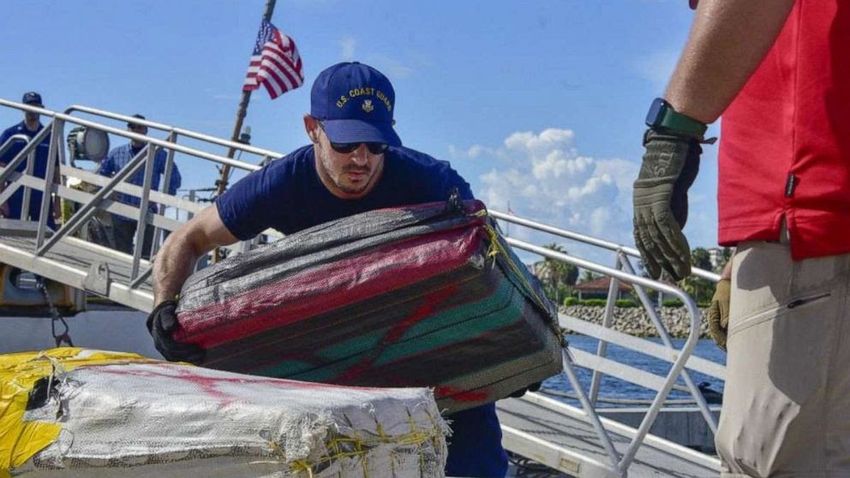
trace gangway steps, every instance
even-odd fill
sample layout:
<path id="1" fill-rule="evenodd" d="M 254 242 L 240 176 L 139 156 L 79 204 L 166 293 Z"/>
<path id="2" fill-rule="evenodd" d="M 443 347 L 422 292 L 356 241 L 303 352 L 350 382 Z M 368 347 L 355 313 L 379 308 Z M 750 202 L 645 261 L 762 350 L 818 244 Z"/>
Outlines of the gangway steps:
<path id="1" fill-rule="evenodd" d="M 0 262 L 28 271 L 67 285 L 99 294 L 123 305 L 144 311 L 151 311 L 153 303 L 153 294 L 150 278 L 143 280 L 135 287 L 131 287 L 131 274 L 132 256 L 74 237 L 65 237 L 61 239 L 42 256 L 35 256 L 36 238 L 24 233 L 14 234 L 7 229 L 0 232 Z M 150 267 L 149 263 L 143 260 L 140 270 L 144 272 Z"/>
<path id="2" fill-rule="evenodd" d="M 584 478 L 611 477 L 618 475 L 612 473 L 609 459 L 591 424 L 584 418 L 584 412 L 580 409 L 534 393 L 527 393 L 523 398 L 497 401 L 497 410 L 503 430 L 503 443 L 508 450 L 573 476 Z M 720 464 L 719 460 L 663 439 L 649 435 L 628 470 L 628 478 L 657 477 L 703 478 L 719 476 Z M 620 453 L 624 452 L 636 429 L 602 418 L 603 422 L 610 435 L 616 450 Z"/>

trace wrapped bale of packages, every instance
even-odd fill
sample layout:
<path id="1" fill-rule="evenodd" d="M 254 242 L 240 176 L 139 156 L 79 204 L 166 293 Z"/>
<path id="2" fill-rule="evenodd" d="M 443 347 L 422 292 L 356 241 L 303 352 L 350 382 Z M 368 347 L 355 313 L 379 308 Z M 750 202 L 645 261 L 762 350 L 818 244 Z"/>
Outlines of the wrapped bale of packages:
<path id="1" fill-rule="evenodd" d="M 442 476 L 446 455 L 445 426 L 429 389 L 377 389 L 345 387 L 237 374 L 145 358 L 139 355 L 72 348 L 59 348 L 40 352 L 0 355 L 0 477 L 123 477 L 243 477 Z"/>
<path id="2" fill-rule="evenodd" d="M 207 351 L 203 366 L 251 374 L 347 385 L 392 387 L 433 386 L 440 409 L 453 412 L 492 402 L 561 371 L 561 341 L 554 306 L 543 296 L 538 283 L 501 237 L 495 223 L 480 201 L 450 201 L 366 212 L 303 230 L 266 246 L 233 257 L 193 274 L 183 286 L 177 311 L 180 325 L 173 338 L 198 345 Z"/>

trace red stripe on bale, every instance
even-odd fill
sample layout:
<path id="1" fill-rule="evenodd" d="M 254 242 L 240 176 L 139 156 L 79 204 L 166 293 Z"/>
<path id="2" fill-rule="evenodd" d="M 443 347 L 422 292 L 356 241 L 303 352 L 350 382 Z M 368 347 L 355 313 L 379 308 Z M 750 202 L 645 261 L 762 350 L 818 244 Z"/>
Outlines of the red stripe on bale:
<path id="1" fill-rule="evenodd" d="M 435 397 L 449 397 L 453 400 L 459 402 L 475 402 L 486 403 L 492 400 L 489 393 L 485 390 L 477 390 L 467 391 L 446 385 L 436 386 L 434 390 Z"/>
<path id="2" fill-rule="evenodd" d="M 179 317 L 181 328 L 174 335 L 176 340 L 197 344 L 204 348 L 210 348 L 292 323 L 410 285 L 464 265 L 486 237 L 482 229 L 478 227 L 470 229 L 457 229 L 398 242 L 317 268 L 302 272 L 229 299 L 223 302 L 181 313 Z"/>
<path id="3" fill-rule="evenodd" d="M 373 367 L 374 362 L 386 348 L 399 340 L 410 328 L 423 320 L 432 316 L 435 312 L 438 306 L 444 302 L 457 292 L 458 288 L 455 284 L 425 297 L 425 302 L 416 309 L 411 316 L 393 326 L 382 339 L 376 348 L 366 357 L 340 375 L 336 380 L 338 383 L 349 383 L 356 379 L 369 369 Z"/>

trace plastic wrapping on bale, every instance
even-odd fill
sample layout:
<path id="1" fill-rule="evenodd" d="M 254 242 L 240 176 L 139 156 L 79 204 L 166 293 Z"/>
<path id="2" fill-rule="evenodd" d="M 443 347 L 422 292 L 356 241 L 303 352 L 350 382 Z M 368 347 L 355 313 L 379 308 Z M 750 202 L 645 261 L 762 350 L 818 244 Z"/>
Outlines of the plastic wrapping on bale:
<path id="1" fill-rule="evenodd" d="M 444 434 L 446 429 L 429 389 L 368 389 L 250 376 L 149 359 L 137 355 L 61 347 L 41 353 L 23 353 L 0 356 L 0 477 L 222 477 L 243 477 L 442 476 L 446 453 Z"/>
<path id="2" fill-rule="evenodd" d="M 185 283 L 179 300 L 177 340 L 195 343 L 207 350 L 204 366 L 252 374 L 349 385 L 434 387 L 439 406 L 452 412 L 491 402 L 561 371 L 560 340 L 555 307 L 546 299 L 537 283 L 507 245 L 481 202 L 454 203 L 450 201 L 371 211 L 313 227 L 197 272 Z"/>

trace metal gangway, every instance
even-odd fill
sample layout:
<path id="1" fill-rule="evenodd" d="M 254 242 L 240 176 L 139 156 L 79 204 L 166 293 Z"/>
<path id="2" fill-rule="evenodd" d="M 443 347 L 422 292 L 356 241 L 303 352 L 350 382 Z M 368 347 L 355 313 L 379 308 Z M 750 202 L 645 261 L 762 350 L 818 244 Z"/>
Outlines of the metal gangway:
<path id="1" fill-rule="evenodd" d="M 0 110 L 38 113 L 48 122 L 35 138 L 13 137 L 0 146 L 0 155 L 18 141 L 26 145 L 5 167 L 0 166 L 0 205 L 7 201 L 16 190 L 23 190 L 24 218 L 32 191 L 44 191 L 38 222 L 0 219 L 0 262 L 145 312 L 152 310 L 151 261 L 145 258 L 141 247 L 146 229 L 153 228 L 155 237 L 150 256 L 153 260 L 163 237 L 209 204 L 152 189 L 155 156 L 160 149 L 167 153 L 165 179 L 159 183 L 165 188 L 176 157 L 184 167 L 191 161 L 207 166 L 227 166 L 242 175 L 283 154 L 151 121 L 77 105 L 58 112 L 0 99 Z M 639 257 L 637 250 L 493 210 L 489 211 L 497 220 L 611 251 L 614 259 L 610 267 L 508 237 L 512 247 L 611 277 L 611 288 L 602 325 L 560 314 L 562 328 L 600 340 L 595 354 L 571 348 L 562 352 L 565 375 L 581 406 L 574 406 L 536 392 L 520 398 L 497 402 L 507 450 L 576 477 L 699 477 L 716 476 L 721 467 L 718 459 L 648 433 L 674 387 L 681 379 L 711 431 L 716 433 L 716 419 L 687 370 L 694 370 L 723 380 L 725 372 L 721 364 L 691 356 L 700 334 L 700 313 L 692 298 L 676 286 L 638 276 L 632 260 Z M 138 140 L 145 145 L 120 172 L 110 178 L 78 166 L 65 152 L 65 132 L 70 126 L 102 131 L 123 140 Z M 603 374 L 657 391 L 637 429 L 601 416 L 598 401 Z M 621 283 L 631 284 L 658 332 L 661 344 L 611 329 L 616 287 Z M 127 254 L 79 237 L 82 227 L 97 214 L 107 213 L 138 221 L 133 254 Z M 690 316 L 690 332 L 683 346 L 677 349 L 654 307 L 648 291 L 662 292 L 682 301 Z M 669 371 L 663 377 L 607 358 L 607 344 L 615 344 L 670 363 Z M 54 232 L 46 225 L 52 194 L 78 207 Z M 36 146 L 50 135 L 46 177 L 33 176 Z M 578 366 L 593 371 L 589 390 L 584 390 L 575 371 Z M 113 200 L 114 193 L 123 193 L 141 198 L 138 207 Z M 129 122 L 149 127 L 148 135 L 135 134 L 120 125 Z M 144 179 L 142 187 L 126 183 L 127 177 L 143 169 Z M 254 240 L 229 246 L 230 253 L 239 253 L 256 245 Z M 696 276 L 715 281 L 718 275 L 695 269 Z M 72 187 L 71 182 L 89 184 L 89 188 Z"/>
<path id="2" fill-rule="evenodd" d="M 582 477 L 714 477 L 720 473 L 720 462 L 718 458 L 648 434 L 677 380 L 681 378 L 695 405 L 713 435 L 717 432 L 717 419 L 687 369 L 725 380 L 725 367 L 721 364 L 691 355 L 700 335 L 701 315 L 691 296 L 675 286 L 637 275 L 633 261 L 641 256 L 636 249 L 497 211 L 490 211 L 491 215 L 500 220 L 608 251 L 613 257 L 613 266 L 609 267 L 510 237 L 505 238 L 512 247 L 589 270 L 611 278 L 602 323 L 595 324 L 581 318 L 559 313 L 559 324 L 568 331 L 599 339 L 595 354 L 572 348 L 563 352 L 564 372 L 581 405 L 581 409 L 537 393 L 528 393 L 520 400 L 504 400 L 497 403 L 506 448 L 564 473 Z M 603 374 L 656 391 L 655 397 L 647 408 L 637 429 L 600 416 L 598 398 Z M 614 309 L 620 282 L 630 284 L 658 334 L 658 343 L 613 330 Z M 690 321 L 689 333 L 682 347 L 676 348 L 650 297 L 648 290 L 665 293 L 679 299 L 687 310 Z M 605 357 L 610 343 L 672 364 L 665 377 Z M 592 370 L 590 389 L 585 391 L 576 376 L 573 365 Z M 720 275 L 696 268 L 692 272 L 697 277 L 717 283 Z"/>
<path id="3" fill-rule="evenodd" d="M 0 106 L 39 114 L 51 121 L 32 139 L 14 136 L 0 146 L 0 155 L 18 141 L 27 144 L 0 172 L 0 184 L 7 183 L 0 195 L 0 205 L 19 189 L 24 191 L 22 217 L 27 217 L 31 190 L 47 191 L 79 207 L 56 231 L 51 231 L 46 222 L 50 205 L 50 194 L 43 194 L 39 222 L 0 219 L 0 262 L 76 288 L 98 294 L 120 304 L 146 312 L 152 310 L 151 262 L 143 258 L 143 239 L 148 228 L 154 228 L 153 258 L 165 234 L 176 230 L 185 220 L 209 205 L 151 189 L 156 154 L 159 149 L 166 151 L 166 166 L 161 188 L 167 186 L 177 154 L 186 162 L 195 161 L 229 167 L 236 171 L 248 172 L 261 168 L 257 164 L 279 157 L 279 153 L 163 124 L 77 105 L 69 107 L 62 113 L 0 99 Z M 119 172 L 110 178 L 77 166 L 73 160 L 66 157 L 65 130 L 69 125 L 94 129 L 127 140 L 141 140 L 145 145 Z M 127 254 L 77 237 L 80 230 L 97 213 L 106 213 L 137 221 L 138 225 L 133 254 Z M 50 136 L 45 179 L 33 175 L 36 146 Z M 139 123 L 149 128 L 149 135 L 137 134 L 109 123 Z M 141 198 L 138 207 L 112 200 L 113 193 L 122 193 Z M 237 160 L 209 151 L 213 149 L 228 149 L 251 158 L 247 161 Z M 141 187 L 124 181 L 139 170 L 144 170 L 144 181 Z M 251 247 L 252 242 L 242 242 L 226 248 L 238 252 Z M 92 186 L 86 190 L 70 187 L 71 180 Z M 23 172 L 15 172 L 22 163 L 26 165 Z M 162 139 L 150 131 L 161 133 Z M 152 203 L 160 206 L 151 209 Z"/>

